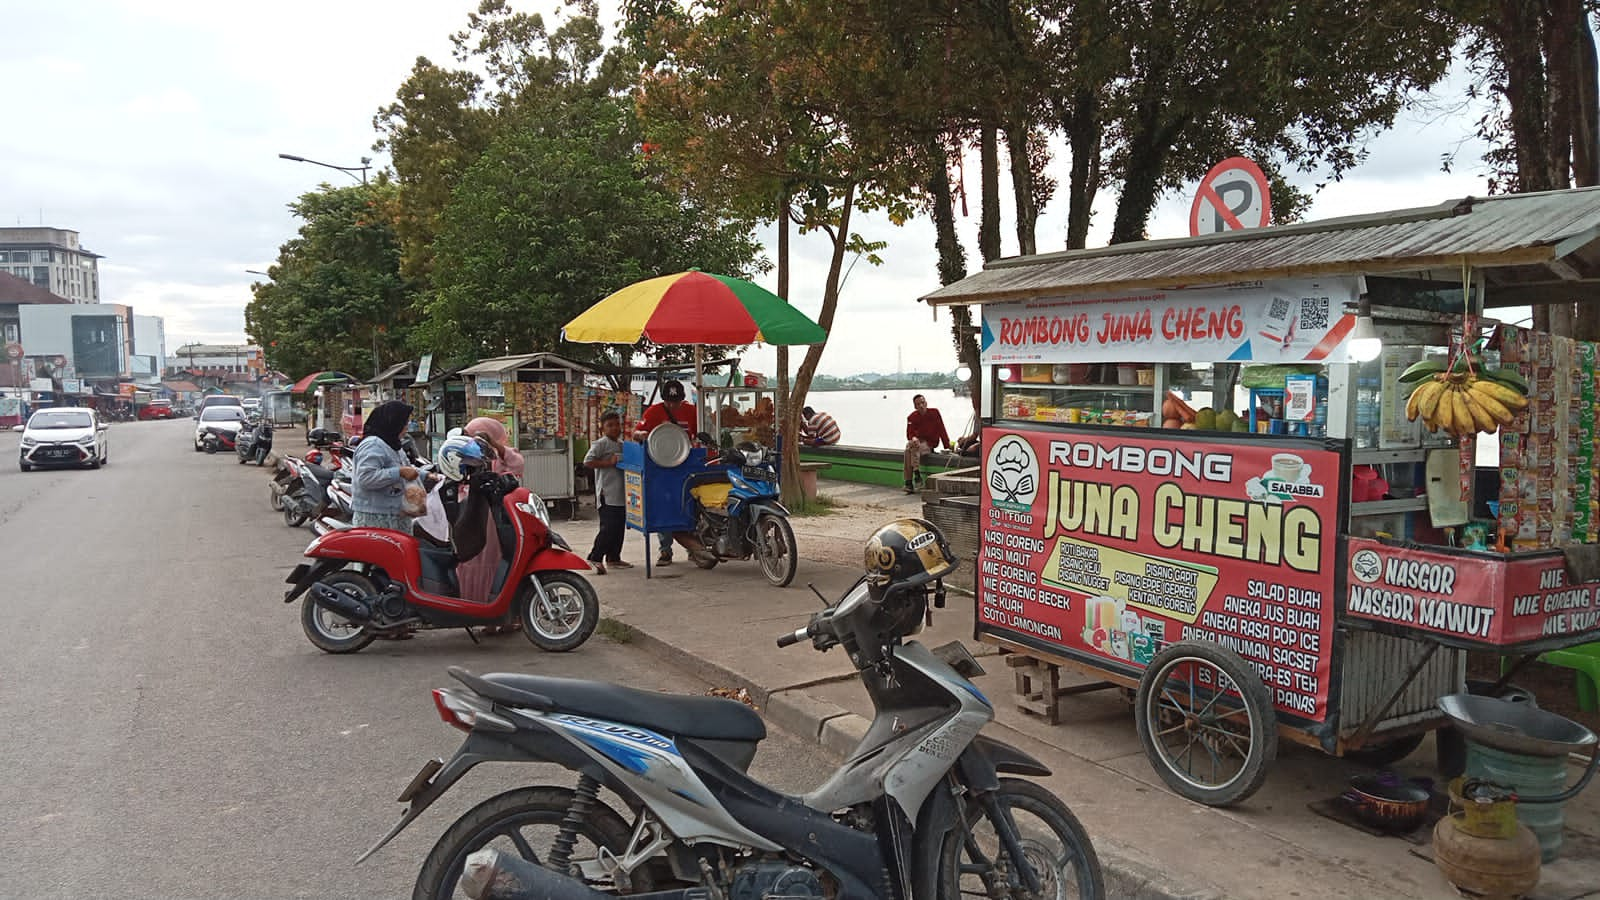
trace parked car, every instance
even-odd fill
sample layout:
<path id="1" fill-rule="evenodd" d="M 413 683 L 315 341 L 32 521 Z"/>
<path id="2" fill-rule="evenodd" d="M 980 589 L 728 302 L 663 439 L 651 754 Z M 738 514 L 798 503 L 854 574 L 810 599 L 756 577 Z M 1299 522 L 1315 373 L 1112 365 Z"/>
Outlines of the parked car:
<path id="1" fill-rule="evenodd" d="M 137 415 L 139 420 L 161 420 L 173 418 L 175 414 L 171 400 L 154 400 L 143 406 L 139 407 Z"/>
<path id="2" fill-rule="evenodd" d="M 90 408 L 58 407 L 34 411 L 24 428 L 20 442 L 19 461 L 21 470 L 26 472 L 35 467 L 58 466 L 85 466 L 96 469 L 108 462 L 107 424 Z"/>
<path id="3" fill-rule="evenodd" d="M 219 405 L 201 409 L 198 413 L 194 439 L 194 448 L 197 453 L 206 449 L 206 438 L 209 433 L 222 439 L 223 449 L 233 449 L 239 430 L 243 427 L 245 415 L 242 407 L 237 405 Z"/>
<path id="4" fill-rule="evenodd" d="M 242 406 L 248 414 L 254 415 L 260 412 L 262 404 L 261 398 L 256 397 L 247 397 L 242 400 Z"/>
<path id="5" fill-rule="evenodd" d="M 219 406 L 243 408 L 241 397 L 231 395 L 208 395 L 201 399 L 200 403 L 196 406 L 194 416 L 198 420 L 205 409 Z"/>

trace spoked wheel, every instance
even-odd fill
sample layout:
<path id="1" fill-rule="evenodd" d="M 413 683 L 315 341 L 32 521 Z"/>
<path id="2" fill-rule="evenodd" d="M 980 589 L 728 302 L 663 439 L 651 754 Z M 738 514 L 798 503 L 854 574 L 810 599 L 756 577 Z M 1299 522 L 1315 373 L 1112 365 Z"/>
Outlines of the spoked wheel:
<path id="1" fill-rule="evenodd" d="M 797 549 L 794 534 L 788 521 L 781 516 L 765 513 L 758 517 L 755 523 L 755 548 L 756 556 L 767 580 L 774 586 L 785 587 L 794 579 L 797 566 Z"/>
<path id="2" fill-rule="evenodd" d="M 1235 652 L 1205 641 L 1182 641 L 1166 648 L 1151 661 L 1141 680 L 1135 704 L 1138 735 L 1148 758 L 1167 785 L 1184 797 L 1211 806 L 1227 806 L 1246 799 L 1262 785 L 1277 749 L 1276 720 L 1270 693 L 1253 669 Z"/>
<path id="3" fill-rule="evenodd" d="M 375 636 L 360 625 L 319 606 L 308 593 L 302 600 L 302 627 L 309 640 L 321 650 L 334 654 L 352 653 L 361 650 L 374 640 Z M 322 583 L 358 598 L 375 596 L 377 591 L 371 580 L 356 572 L 340 570 L 321 579 Z"/>
<path id="4" fill-rule="evenodd" d="M 572 571 L 541 572 L 538 576 L 546 597 L 543 601 L 532 584 L 525 585 L 520 595 L 519 610 L 524 633 L 535 646 L 550 652 L 566 652 L 581 646 L 595 630 L 599 619 L 598 599 L 593 587 L 586 579 Z"/>
<path id="5" fill-rule="evenodd" d="M 964 814 L 968 830 L 954 829 L 947 837 L 939 861 L 939 900 L 973 897 L 1013 898 L 1019 900 L 1041 898 L 1104 898 L 1105 892 L 1100 865 L 1087 832 L 1064 804 L 1044 787 L 1018 779 L 1002 779 L 997 794 L 1000 806 L 1009 811 L 1017 830 L 1023 855 L 1041 883 L 1038 893 L 1027 892 L 993 825 L 977 802 L 969 802 Z"/>
<path id="6" fill-rule="evenodd" d="M 574 797 L 574 791 L 555 787 L 531 787 L 507 791 L 478 805 L 452 824 L 428 854 L 414 888 L 413 900 L 454 900 L 468 896 L 458 885 L 467 856 L 481 849 L 492 848 L 544 867 Z M 566 874 L 574 875 L 583 863 L 595 861 L 602 847 L 615 857 L 625 853 L 630 835 L 627 824 L 603 802 L 582 817 Z M 650 891 L 654 885 L 644 868 L 634 872 L 627 887 L 632 892 Z M 589 883 L 592 889 L 611 892 L 622 886 L 608 883 Z"/>

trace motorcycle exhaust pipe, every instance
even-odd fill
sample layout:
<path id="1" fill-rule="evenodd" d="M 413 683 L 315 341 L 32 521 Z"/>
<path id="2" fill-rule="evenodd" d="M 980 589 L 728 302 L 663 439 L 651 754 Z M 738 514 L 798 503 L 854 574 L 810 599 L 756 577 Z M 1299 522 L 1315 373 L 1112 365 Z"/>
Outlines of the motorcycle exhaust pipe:
<path id="1" fill-rule="evenodd" d="M 469 855 L 465 861 L 459 887 L 471 900 L 597 900 L 611 896 L 594 890 L 572 878 L 493 848 L 486 848 Z"/>
<path id="2" fill-rule="evenodd" d="M 310 587 L 310 594 L 314 602 L 320 607 L 343 617 L 356 624 L 367 624 L 373 617 L 372 609 L 367 603 L 318 581 Z"/>

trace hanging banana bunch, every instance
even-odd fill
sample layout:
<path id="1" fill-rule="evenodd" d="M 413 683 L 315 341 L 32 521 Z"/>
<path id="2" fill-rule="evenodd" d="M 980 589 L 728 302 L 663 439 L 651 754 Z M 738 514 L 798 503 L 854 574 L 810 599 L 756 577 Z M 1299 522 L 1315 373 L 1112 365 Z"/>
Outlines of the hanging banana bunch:
<path id="1" fill-rule="evenodd" d="M 1406 412 L 1409 421 L 1421 419 L 1431 433 L 1441 430 L 1460 438 L 1479 432 L 1489 434 L 1510 423 L 1516 413 L 1527 406 L 1528 383 L 1519 373 L 1505 369 L 1489 370 L 1482 367 L 1480 362 L 1462 354 L 1450 365 L 1436 359 L 1424 360 L 1409 367 L 1399 378 L 1401 384 L 1416 384 L 1407 401 Z"/>

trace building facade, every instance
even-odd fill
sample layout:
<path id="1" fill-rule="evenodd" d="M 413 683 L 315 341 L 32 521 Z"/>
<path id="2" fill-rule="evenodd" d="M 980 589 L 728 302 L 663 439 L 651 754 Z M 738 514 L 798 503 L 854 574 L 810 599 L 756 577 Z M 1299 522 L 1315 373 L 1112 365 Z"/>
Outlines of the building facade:
<path id="1" fill-rule="evenodd" d="M 183 345 L 173 350 L 167 360 L 168 369 L 172 372 L 202 372 L 207 374 L 238 373 L 253 375 L 264 375 L 267 370 L 261 347 L 254 345 L 215 345 L 193 343 Z"/>
<path id="2" fill-rule="evenodd" d="M 75 303 L 100 303 L 98 260 L 103 257 L 82 248 L 77 231 L 44 227 L 0 227 L 0 272 L 22 279 Z"/>

